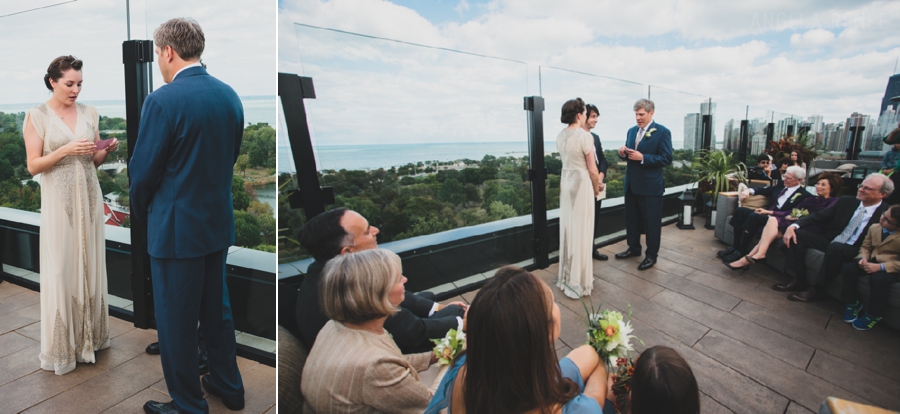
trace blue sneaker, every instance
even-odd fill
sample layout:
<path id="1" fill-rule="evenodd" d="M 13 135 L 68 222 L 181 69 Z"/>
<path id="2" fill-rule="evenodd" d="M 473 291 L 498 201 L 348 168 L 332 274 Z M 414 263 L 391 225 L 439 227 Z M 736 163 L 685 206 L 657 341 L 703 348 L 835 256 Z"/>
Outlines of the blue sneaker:
<path id="1" fill-rule="evenodd" d="M 844 314 L 843 318 L 844 322 L 851 323 L 857 319 L 859 315 L 859 311 L 862 309 L 862 304 L 858 301 L 854 304 L 850 304 L 845 306 Z"/>
<path id="2" fill-rule="evenodd" d="M 876 318 L 871 316 L 868 312 L 866 312 L 852 323 L 853 327 L 858 330 L 869 330 L 873 328 L 875 324 L 881 320 L 881 316 Z"/>

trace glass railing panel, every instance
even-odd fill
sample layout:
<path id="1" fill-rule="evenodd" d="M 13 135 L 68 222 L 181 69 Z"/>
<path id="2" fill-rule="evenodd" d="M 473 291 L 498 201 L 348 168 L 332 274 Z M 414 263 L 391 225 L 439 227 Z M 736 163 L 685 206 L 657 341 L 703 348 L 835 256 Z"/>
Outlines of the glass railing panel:
<path id="1" fill-rule="evenodd" d="M 747 158 L 747 162 L 748 166 L 755 165 L 755 160 L 758 155 L 763 153 L 766 149 L 767 131 L 767 125 L 771 122 L 773 112 L 764 108 L 753 106 L 748 106 L 747 111 L 748 126 L 749 152 Z"/>
<path id="2" fill-rule="evenodd" d="M 342 206 L 358 211 L 380 230 L 378 238 L 380 244 L 414 239 L 411 244 L 439 242 L 426 236 L 519 216 L 530 222 L 531 198 L 527 172 L 527 137 L 523 97 L 527 95 L 527 66 L 522 62 L 308 26 L 294 24 L 303 76 L 312 77 L 317 98 L 304 100 L 321 184 L 334 188 L 336 203 L 325 208 Z M 489 251 L 495 263 L 516 263 L 524 248 L 499 242 Z M 301 221 L 291 212 L 289 223 L 281 223 L 283 235 L 294 235 Z M 285 250 L 280 259 L 281 263 L 304 259 L 301 249 Z M 424 277 L 451 284 L 452 279 L 433 268 Z M 289 174 L 295 171 L 291 159 L 282 159 L 281 172 Z"/>
<path id="3" fill-rule="evenodd" d="M 738 152 L 740 148 L 740 133 L 742 121 L 747 120 L 747 105 L 734 103 L 726 101 L 713 99 L 713 111 L 712 115 L 714 128 L 714 134 L 717 138 L 715 148 L 724 150 L 730 152 Z"/>
<path id="4" fill-rule="evenodd" d="M 560 122 L 561 107 L 567 100 L 579 97 L 586 103 L 596 105 L 600 114 L 597 124 L 591 131 L 599 136 L 609 165 L 605 181 L 608 183 L 607 198 L 617 198 L 623 195 L 622 185 L 624 166 L 618 165 L 621 160 L 615 153 L 625 142 L 627 130 L 634 125 L 633 103 L 644 96 L 644 85 L 637 83 L 557 68 L 542 66 L 540 70 L 541 94 L 545 101 L 545 110 L 543 119 L 546 160 L 549 175 L 548 210 L 558 209 L 559 205 L 559 174 L 562 167 L 556 144 L 556 136 L 567 126 Z"/>
<path id="5" fill-rule="evenodd" d="M 558 226 L 560 191 L 560 176 L 562 165 L 557 148 L 556 137 L 567 126 L 560 121 L 562 105 L 568 100 L 580 97 L 585 103 L 596 105 L 600 114 L 596 125 L 591 131 L 599 136 L 608 165 L 605 179 L 607 199 L 602 204 L 604 210 L 621 203 L 624 195 L 624 182 L 625 164 L 617 155 L 618 148 L 625 144 L 628 129 L 635 125 L 633 104 L 644 96 L 644 85 L 633 82 L 560 68 L 540 66 L 540 90 L 545 102 L 545 110 L 543 118 L 544 133 L 545 161 L 548 172 L 547 197 L 548 217 L 551 221 L 549 232 L 551 256 L 555 256 L 559 247 L 559 230 Z M 598 241 L 622 230 L 610 225 L 604 220 L 595 224 Z"/>

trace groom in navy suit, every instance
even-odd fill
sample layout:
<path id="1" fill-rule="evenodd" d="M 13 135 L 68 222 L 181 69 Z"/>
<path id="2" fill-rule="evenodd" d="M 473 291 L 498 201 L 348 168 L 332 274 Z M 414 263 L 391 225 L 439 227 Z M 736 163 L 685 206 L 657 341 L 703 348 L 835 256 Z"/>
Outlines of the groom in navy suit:
<path id="1" fill-rule="evenodd" d="M 226 252 L 235 240 L 231 190 L 233 166 L 239 154 L 243 130 L 243 110 L 241 102 L 232 88 L 208 74 L 199 61 L 205 45 L 205 37 L 199 24 L 191 19 L 177 18 L 162 24 L 154 34 L 158 64 L 166 85 L 149 95 L 143 105 L 137 143 L 129 165 L 132 215 L 148 221 L 148 251 L 151 258 L 152 282 L 161 361 L 167 386 L 173 401 L 166 403 L 149 401 L 143 406 L 146 413 L 209 413 L 209 408 L 201 389 L 201 381 L 208 394 L 220 397 L 228 409 L 239 410 L 244 408 L 244 387 L 237 367 L 234 325 L 225 275 Z M 197 324 L 199 320 L 208 352 L 210 374 L 199 380 Z"/>
<path id="2" fill-rule="evenodd" d="M 673 150 L 670 131 L 665 127 L 652 121 L 655 107 L 653 102 L 647 99 L 642 99 L 637 101 L 633 107 L 637 125 L 629 129 L 625 145 L 618 149 L 619 156 L 627 161 L 627 166 L 624 185 L 625 191 L 625 213 L 628 250 L 615 255 L 618 260 L 641 255 L 640 234 L 645 233 L 647 246 L 645 259 L 638 265 L 638 270 L 645 270 L 655 266 L 660 245 L 662 212 L 662 197 L 664 190 L 663 168 L 671 164 Z"/>

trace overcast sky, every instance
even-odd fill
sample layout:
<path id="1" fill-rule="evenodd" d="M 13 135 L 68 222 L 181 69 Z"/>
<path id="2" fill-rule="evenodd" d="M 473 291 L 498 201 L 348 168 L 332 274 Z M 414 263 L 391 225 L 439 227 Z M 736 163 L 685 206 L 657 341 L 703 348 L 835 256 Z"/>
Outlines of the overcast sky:
<path id="1" fill-rule="evenodd" d="M 122 0 L 80 0 L 18 14 L 12 14 L 26 10 L 61 3 L 68 0 L 0 0 L 0 24 L 0 81 L 0 104 L 44 102 L 49 96 L 42 79 L 50 62 L 58 56 L 71 54 L 83 60 L 84 87 L 80 100 L 124 100 L 124 67 L 122 61 L 122 42 L 127 40 L 126 20 L 126 2 Z M 210 73 L 230 85 L 242 96 L 276 94 L 276 4 L 272 1 L 218 0 L 213 2 L 201 0 L 131 0 L 131 39 L 152 39 L 153 30 L 166 20 L 175 17 L 194 17 L 204 29 L 207 44 L 202 59 L 208 65 Z M 154 61 L 154 87 L 164 83 Z"/>
<path id="2" fill-rule="evenodd" d="M 751 118 L 773 111 L 787 115 L 823 114 L 826 123 L 842 121 L 855 111 L 877 116 L 882 95 L 900 54 L 900 1 L 790 1 L 720 2 L 693 0 L 649 1 L 545 0 L 330 0 L 279 0 L 279 71 L 303 74 L 314 78 L 319 99 L 310 102 L 311 123 L 320 143 L 427 142 L 435 129 L 465 142 L 473 130 L 498 127 L 517 139 L 525 128 L 521 96 L 543 94 L 548 105 L 545 139 L 553 140 L 559 128 L 558 109 L 564 98 L 578 96 L 601 104 L 601 127 L 613 134 L 632 123 L 629 106 L 652 85 L 651 96 L 657 103 L 656 120 L 681 131 L 684 113 L 708 96 L 717 102 L 718 119 L 735 116 L 751 104 Z M 298 23 L 509 59 L 523 63 L 487 59 L 314 29 Z M 553 70 L 549 66 L 635 82 L 641 85 Z M 482 134 L 492 140 L 508 140 L 501 134 Z M 361 131 L 380 129 L 376 134 Z"/>

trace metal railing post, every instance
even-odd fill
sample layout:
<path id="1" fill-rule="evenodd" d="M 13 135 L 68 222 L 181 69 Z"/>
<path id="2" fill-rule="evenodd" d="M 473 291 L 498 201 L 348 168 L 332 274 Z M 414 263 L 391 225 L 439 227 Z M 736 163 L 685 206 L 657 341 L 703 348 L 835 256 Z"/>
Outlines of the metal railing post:
<path id="1" fill-rule="evenodd" d="M 529 159 L 530 167 L 528 174 L 531 183 L 532 205 L 532 220 L 534 243 L 534 261 L 537 268 L 547 268 L 549 264 L 549 238 L 547 218 L 546 193 L 545 185 L 547 178 L 547 171 L 545 166 L 544 153 L 543 120 L 544 100 L 539 96 L 529 96 L 524 98 L 524 108 L 527 113 L 527 123 L 529 150 Z"/>

